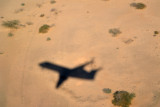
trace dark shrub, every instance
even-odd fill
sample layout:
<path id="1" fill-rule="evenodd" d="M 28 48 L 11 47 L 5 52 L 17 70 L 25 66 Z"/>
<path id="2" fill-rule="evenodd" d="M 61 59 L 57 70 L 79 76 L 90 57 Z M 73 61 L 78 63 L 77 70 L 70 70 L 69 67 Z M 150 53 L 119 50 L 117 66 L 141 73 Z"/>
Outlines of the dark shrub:
<path id="1" fill-rule="evenodd" d="M 131 106 L 131 101 L 135 96 L 135 94 L 133 93 L 129 93 L 126 91 L 116 91 L 113 96 L 115 98 L 112 100 L 112 104 L 117 105 L 115 106 L 125 107 L 129 107 L 130 104 Z"/>

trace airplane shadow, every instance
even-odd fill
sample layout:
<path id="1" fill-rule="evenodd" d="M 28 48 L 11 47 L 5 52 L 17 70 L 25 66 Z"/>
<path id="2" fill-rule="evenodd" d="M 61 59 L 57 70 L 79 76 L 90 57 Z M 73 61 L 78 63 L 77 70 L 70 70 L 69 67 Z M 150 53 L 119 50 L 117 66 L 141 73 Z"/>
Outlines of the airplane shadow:
<path id="1" fill-rule="evenodd" d="M 96 73 L 100 70 L 102 69 L 100 68 L 94 69 L 89 72 L 88 72 L 83 68 L 86 66 L 93 63 L 93 60 L 90 61 L 85 63 L 72 69 L 61 66 L 53 63 L 47 62 L 43 62 L 38 65 L 41 66 L 43 68 L 51 69 L 52 70 L 59 73 L 59 79 L 57 83 L 56 88 L 59 88 L 62 84 L 62 83 L 68 79 L 68 77 L 70 77 L 82 79 L 93 80 L 95 77 Z"/>

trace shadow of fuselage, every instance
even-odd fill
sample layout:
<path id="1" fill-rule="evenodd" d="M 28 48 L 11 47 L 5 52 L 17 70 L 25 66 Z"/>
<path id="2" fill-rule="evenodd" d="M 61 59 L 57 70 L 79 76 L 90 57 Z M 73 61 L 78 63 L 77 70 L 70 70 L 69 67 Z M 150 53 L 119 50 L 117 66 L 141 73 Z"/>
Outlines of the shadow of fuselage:
<path id="1" fill-rule="evenodd" d="M 59 65 L 48 62 L 44 62 L 39 64 L 41 67 L 53 70 L 59 73 L 59 79 L 57 83 L 56 88 L 59 88 L 62 83 L 68 79 L 68 77 L 71 77 L 83 79 L 93 80 L 96 74 L 101 68 L 90 70 L 92 71 L 88 72 L 85 70 L 84 69 L 85 66 L 94 62 L 91 61 L 89 62 L 88 62 L 79 66 L 75 67 L 76 68 L 71 69 L 61 66 L 59 66 Z"/>

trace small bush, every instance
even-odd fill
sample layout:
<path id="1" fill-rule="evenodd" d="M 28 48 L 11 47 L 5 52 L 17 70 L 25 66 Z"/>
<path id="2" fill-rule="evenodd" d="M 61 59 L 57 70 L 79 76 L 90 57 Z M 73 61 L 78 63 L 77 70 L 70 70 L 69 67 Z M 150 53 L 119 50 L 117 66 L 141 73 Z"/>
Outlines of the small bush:
<path id="1" fill-rule="evenodd" d="M 113 37 L 115 37 L 119 34 L 121 34 L 121 31 L 119 29 L 115 28 L 111 29 L 109 29 L 109 33 L 111 33 Z"/>
<path id="2" fill-rule="evenodd" d="M 155 36 L 156 34 L 160 34 L 159 33 L 158 31 L 154 31 Z"/>
<path id="3" fill-rule="evenodd" d="M 157 36 L 159 33 L 159 31 L 154 31 L 154 35 L 152 36 Z"/>
<path id="4" fill-rule="evenodd" d="M 21 6 L 25 6 L 25 3 L 21 3 Z"/>
<path id="5" fill-rule="evenodd" d="M 131 106 L 131 101 L 135 96 L 135 94 L 133 93 L 129 93 L 126 91 L 116 91 L 113 96 L 115 98 L 112 100 L 112 104 L 114 104 L 116 106 L 125 107 L 129 107 L 130 104 Z"/>
<path id="6" fill-rule="evenodd" d="M 105 93 L 111 93 L 111 89 L 107 88 L 104 88 L 103 91 Z"/>
<path id="7" fill-rule="evenodd" d="M 55 0 L 51 0 L 50 3 L 53 4 L 57 2 Z"/>
<path id="8" fill-rule="evenodd" d="M 50 41 L 52 39 L 49 37 L 48 36 L 47 41 Z"/>
<path id="9" fill-rule="evenodd" d="M 146 5 L 142 3 L 131 3 L 130 6 L 135 7 L 137 9 L 142 9 L 146 8 Z"/>
<path id="10" fill-rule="evenodd" d="M 45 24 L 39 28 L 39 33 L 47 33 L 50 27 L 49 25 Z"/>
<path id="11" fill-rule="evenodd" d="M 14 36 L 14 34 L 10 32 L 11 33 L 8 33 L 9 38 L 10 37 Z"/>
<path id="12" fill-rule="evenodd" d="M 18 27 L 20 23 L 18 20 L 12 20 L 10 21 L 4 21 L 2 22 L 2 26 L 13 29 L 18 29 Z"/>
<path id="13" fill-rule="evenodd" d="M 41 13 L 40 17 L 44 17 L 46 15 L 42 14 Z"/>

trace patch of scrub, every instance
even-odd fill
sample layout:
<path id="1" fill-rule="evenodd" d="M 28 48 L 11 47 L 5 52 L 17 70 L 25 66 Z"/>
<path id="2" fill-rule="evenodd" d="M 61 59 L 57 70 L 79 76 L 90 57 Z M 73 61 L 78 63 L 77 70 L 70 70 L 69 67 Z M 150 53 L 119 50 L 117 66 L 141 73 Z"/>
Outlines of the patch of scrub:
<path id="1" fill-rule="evenodd" d="M 103 91 L 105 93 L 111 93 L 112 91 L 112 90 L 108 88 L 104 88 Z"/>
<path id="2" fill-rule="evenodd" d="M 154 31 L 154 35 L 152 36 L 157 36 L 159 33 L 159 31 Z"/>
<path id="3" fill-rule="evenodd" d="M 146 5 L 143 3 L 131 3 L 130 5 L 131 7 L 135 7 L 137 9 L 142 9 L 146 8 Z"/>
<path id="4" fill-rule="evenodd" d="M 48 36 L 47 41 L 50 41 L 52 39 L 49 37 Z"/>
<path id="5" fill-rule="evenodd" d="M 18 29 L 19 25 L 20 25 L 20 21 L 16 20 L 13 20 L 9 21 L 4 21 L 2 22 L 2 26 L 12 29 Z"/>
<path id="6" fill-rule="evenodd" d="M 55 0 L 51 0 L 50 3 L 53 4 L 57 2 Z"/>
<path id="7" fill-rule="evenodd" d="M 126 44 L 129 44 L 133 42 L 135 40 L 131 39 L 125 39 L 122 41 Z"/>
<path id="8" fill-rule="evenodd" d="M 130 104 L 131 106 L 131 102 L 134 97 L 135 97 L 135 94 L 134 93 L 130 93 L 126 91 L 116 91 L 113 95 L 114 99 L 112 100 L 112 104 L 116 105 L 114 106 L 125 107 L 129 107 Z"/>
<path id="9" fill-rule="evenodd" d="M 50 27 L 49 25 L 46 24 L 42 25 L 39 29 L 39 33 L 47 33 Z"/>
<path id="10" fill-rule="evenodd" d="M 112 34 L 112 37 L 116 37 L 120 34 L 123 33 L 117 28 L 112 28 L 114 29 L 109 29 L 109 33 Z"/>
<path id="11" fill-rule="evenodd" d="M 11 33 L 8 33 L 9 38 L 10 37 L 14 36 L 14 34 L 10 32 Z"/>
<path id="12" fill-rule="evenodd" d="M 42 14 L 41 13 L 40 17 L 44 17 L 46 15 Z"/>
<path id="13" fill-rule="evenodd" d="M 21 3 L 21 6 L 25 6 L 25 3 Z"/>

